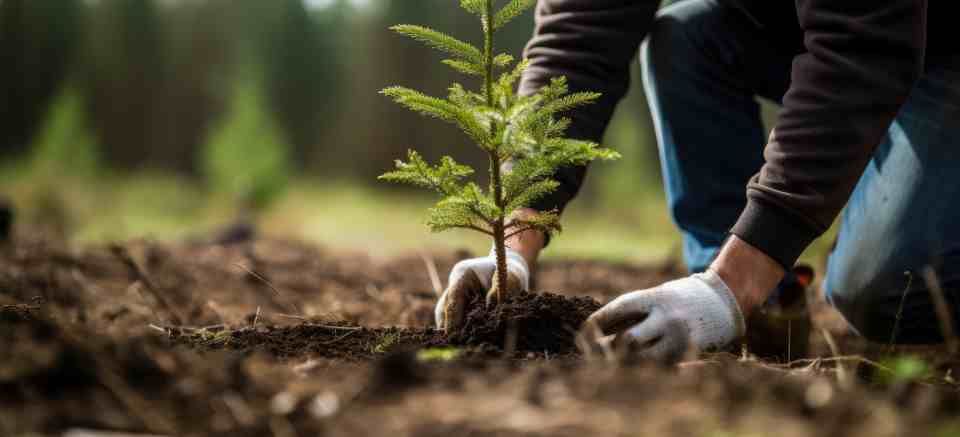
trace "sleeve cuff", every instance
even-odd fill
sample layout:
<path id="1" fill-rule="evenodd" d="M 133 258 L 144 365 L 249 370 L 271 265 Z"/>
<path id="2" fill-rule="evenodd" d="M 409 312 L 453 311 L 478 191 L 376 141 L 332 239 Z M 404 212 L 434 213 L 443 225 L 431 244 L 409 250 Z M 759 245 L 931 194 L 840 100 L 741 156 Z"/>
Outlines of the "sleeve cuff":
<path id="1" fill-rule="evenodd" d="M 760 250 L 772 258 L 788 271 L 792 268 L 803 251 L 817 238 L 825 231 L 819 227 L 811 224 L 785 209 L 774 203 L 750 196 L 746 207 L 731 231 L 731 233 Z"/>

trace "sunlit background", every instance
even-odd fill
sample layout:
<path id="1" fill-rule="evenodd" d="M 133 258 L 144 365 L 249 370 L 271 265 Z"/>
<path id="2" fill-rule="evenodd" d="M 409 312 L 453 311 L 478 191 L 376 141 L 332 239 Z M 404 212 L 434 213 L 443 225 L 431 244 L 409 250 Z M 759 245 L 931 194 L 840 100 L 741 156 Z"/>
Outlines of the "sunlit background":
<path id="1" fill-rule="evenodd" d="M 482 238 L 461 232 L 431 235 L 423 224 L 425 209 L 434 200 L 429 194 L 385 185 L 375 179 L 411 146 L 433 160 L 446 153 L 484 169 L 483 156 L 456 129 L 407 112 L 376 93 L 386 85 L 401 84 L 441 95 L 454 80 L 476 86 L 442 66 L 433 52 L 387 31 L 388 25 L 405 22 L 425 24 L 474 41 L 480 35 L 476 22 L 448 0 L 0 0 L 0 195 L 16 204 L 18 227 L 80 244 L 139 238 L 206 238 L 236 223 L 253 223 L 261 233 L 383 254 L 428 247 L 464 247 L 481 252 L 490 244 Z M 556 239 L 548 255 L 659 261 L 679 251 L 678 236 L 665 210 L 655 144 L 637 74 L 632 89 L 618 111 L 604 143 L 624 154 L 621 161 L 594 165 L 583 192 L 566 213 L 564 233 Z M 519 54 L 533 28 L 529 14 L 504 31 L 498 43 L 507 52 Z"/>

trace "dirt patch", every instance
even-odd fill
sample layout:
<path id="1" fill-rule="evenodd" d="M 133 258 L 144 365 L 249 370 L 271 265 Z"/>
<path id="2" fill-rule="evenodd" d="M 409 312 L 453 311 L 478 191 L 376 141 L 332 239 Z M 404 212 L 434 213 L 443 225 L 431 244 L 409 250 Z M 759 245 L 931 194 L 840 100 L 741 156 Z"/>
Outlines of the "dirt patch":
<path id="1" fill-rule="evenodd" d="M 463 329 L 450 335 L 450 343 L 467 345 L 490 344 L 524 353 L 530 352 L 539 353 L 568 354 L 576 352 L 574 341 L 576 333 L 587 317 L 601 307 L 600 303 L 589 297 L 566 297 L 549 293 L 522 293 L 510 297 L 504 302 L 491 308 L 486 307 L 482 302 L 471 302 L 467 308 L 472 308 L 466 315 Z"/>
<path id="2" fill-rule="evenodd" d="M 532 356 L 577 354 L 574 338 L 577 330 L 587 317 L 599 308 L 600 303 L 591 298 L 571 298 L 549 293 L 524 293 L 512 297 L 500 305 L 488 308 L 480 302 L 473 302 L 464 329 L 449 334 L 429 328 L 372 328 L 352 325 L 347 322 L 307 322 L 291 326 L 264 326 L 229 329 L 221 326 L 204 329 L 169 328 L 168 333 L 174 342 L 208 350 L 225 348 L 237 350 L 262 351 L 281 358 L 309 356 L 348 360 L 367 360 L 399 351 L 412 349 L 451 346 L 464 347 L 467 353 L 523 358 Z"/>
<path id="3" fill-rule="evenodd" d="M 416 348 L 425 348 L 449 345 L 443 333 L 432 329 L 392 328 L 372 328 L 353 326 L 342 322 L 308 323 L 289 326 L 249 327 L 233 329 L 211 329 L 199 330 L 169 329 L 171 341 L 203 350 L 227 349 L 266 353 L 279 358 L 310 357 L 336 359 L 351 361 L 372 359 L 400 350 Z"/>
<path id="4" fill-rule="evenodd" d="M 867 436 L 936 435 L 957 431 L 960 396 L 953 386 L 912 381 L 873 385 L 856 379 L 863 362 L 826 358 L 780 366 L 737 356 L 713 356 L 672 369 L 643 364 L 631 367 L 583 361 L 573 349 L 573 331 L 602 303 L 621 292 L 656 284 L 678 273 L 667 268 L 580 261 L 547 262 L 540 268 L 539 287 L 567 294 L 523 294 L 489 310 L 479 304 L 468 315 L 470 329 L 448 337 L 430 328 L 435 299 L 425 262 L 444 272 L 467 254 L 450 252 L 383 259 L 318 247 L 296 241 L 260 239 L 236 244 L 129 242 L 116 247 L 73 248 L 20 238 L 0 247 L 0 435 L 59 435 L 76 428 L 174 436 L 415 435 L 565 436 L 570 435 L 764 435 L 774 428 L 779 436 L 857 435 Z M 423 359 L 414 349 L 460 352 L 452 358 Z"/>

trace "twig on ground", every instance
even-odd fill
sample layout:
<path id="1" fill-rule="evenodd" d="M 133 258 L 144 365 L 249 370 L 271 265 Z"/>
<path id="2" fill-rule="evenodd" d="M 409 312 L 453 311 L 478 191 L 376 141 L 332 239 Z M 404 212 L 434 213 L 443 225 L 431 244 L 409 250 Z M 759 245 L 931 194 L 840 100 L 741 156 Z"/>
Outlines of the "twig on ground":
<path id="1" fill-rule="evenodd" d="M 931 266 L 927 266 L 922 269 L 923 277 L 932 299 L 937 316 L 940 323 L 940 327 L 950 355 L 955 356 L 958 351 L 958 339 L 955 332 L 949 306 L 946 300 L 935 270 Z"/>
<path id="2" fill-rule="evenodd" d="M 434 259 L 428 255 L 424 250 L 419 251 L 419 255 L 425 266 L 434 291 L 437 296 L 441 296 L 443 292 L 443 288 Z"/>
<path id="3" fill-rule="evenodd" d="M 253 327 L 256 327 L 259 321 L 261 312 L 261 306 L 258 306 L 252 324 Z"/>
<path id="4" fill-rule="evenodd" d="M 321 342 L 317 344 L 325 345 L 328 345 L 336 343 L 355 333 L 360 329 L 358 328 L 354 330 L 353 330 L 331 340 L 325 342 Z"/>
<path id="5" fill-rule="evenodd" d="M 782 364 L 771 364 L 773 367 L 792 368 L 799 364 L 815 364 L 833 362 L 833 363 L 850 362 L 863 363 L 874 367 L 889 373 L 893 373 L 894 371 L 888 367 L 859 355 L 849 355 L 845 356 L 821 357 L 814 358 L 798 359 Z"/>
<path id="6" fill-rule="evenodd" d="M 163 333 L 169 335 L 170 333 L 169 328 L 165 328 L 158 326 L 154 324 L 148 324 L 148 327 L 155 330 Z"/>
<path id="7" fill-rule="evenodd" d="M 847 370 L 842 361 L 837 361 L 837 378 L 840 385 L 845 388 L 851 388 L 853 381 L 848 377 Z M 831 333 L 825 329 L 821 329 L 820 331 L 827 343 L 833 357 L 838 357 L 842 356 L 836 343 Z"/>
<path id="8" fill-rule="evenodd" d="M 260 274 L 240 263 L 234 263 L 234 265 L 252 276 L 265 285 L 278 297 L 285 301 L 295 313 L 302 313 L 294 301 L 285 299 L 285 297 L 276 287 Z"/>
<path id="9" fill-rule="evenodd" d="M 907 284 L 902 294 L 901 299 L 895 319 L 893 329 L 892 329 L 890 341 L 888 345 L 888 353 L 892 353 L 895 343 L 897 334 L 902 317 L 907 295 L 910 291 L 913 280 L 913 276 L 912 272 L 908 270 L 903 273 L 907 276 Z"/>
<path id="10" fill-rule="evenodd" d="M 154 306 L 150 304 L 149 300 L 147 298 L 141 290 L 142 286 L 140 281 L 133 281 L 127 289 L 128 294 L 131 289 L 135 290 L 137 294 L 151 313 L 156 320 L 162 323 L 164 322 L 163 318 L 159 315 Z"/>
<path id="11" fill-rule="evenodd" d="M 135 261 L 126 248 L 118 244 L 112 244 L 110 248 L 111 253 L 125 265 L 132 276 L 144 286 L 144 288 L 152 294 L 156 300 L 163 308 L 172 317 L 175 324 L 181 324 L 185 320 L 179 313 L 171 303 L 167 301 L 166 297 L 136 261 Z"/>

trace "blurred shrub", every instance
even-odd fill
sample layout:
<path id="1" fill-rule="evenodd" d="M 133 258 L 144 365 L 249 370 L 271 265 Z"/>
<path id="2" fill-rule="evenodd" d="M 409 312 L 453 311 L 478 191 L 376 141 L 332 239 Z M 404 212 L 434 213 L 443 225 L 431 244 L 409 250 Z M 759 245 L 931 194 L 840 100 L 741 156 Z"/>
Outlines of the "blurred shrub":
<path id="1" fill-rule="evenodd" d="M 76 87 L 68 84 L 54 101 L 42 126 L 31 147 L 32 153 L 27 167 L 31 177 L 46 180 L 61 179 L 65 177 L 77 177 L 86 178 L 98 175 L 101 167 L 99 147 L 87 122 L 84 99 Z"/>
<path id="2" fill-rule="evenodd" d="M 262 210 L 280 195 L 288 184 L 291 170 L 289 144 L 268 109 L 259 82 L 242 76 L 235 81 L 226 114 L 215 123 L 207 142 L 201 150 L 201 158 L 203 173 L 210 188 L 217 193 L 231 196 L 244 211 L 255 212 Z"/>

